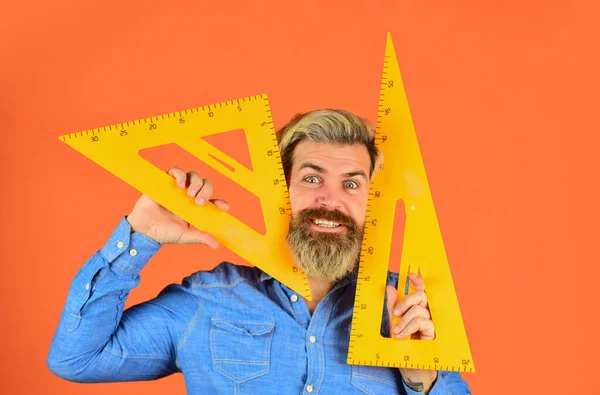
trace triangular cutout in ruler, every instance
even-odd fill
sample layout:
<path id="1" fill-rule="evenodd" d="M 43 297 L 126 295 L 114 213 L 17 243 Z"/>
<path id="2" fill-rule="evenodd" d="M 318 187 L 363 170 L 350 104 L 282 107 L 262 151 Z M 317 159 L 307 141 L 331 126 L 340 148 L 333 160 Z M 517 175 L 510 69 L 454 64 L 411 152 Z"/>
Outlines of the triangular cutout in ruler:
<path id="1" fill-rule="evenodd" d="M 307 278 L 303 271 L 296 266 L 284 240 L 289 224 L 291 209 L 286 182 L 281 164 L 278 145 L 267 95 L 259 95 L 240 99 L 118 124 L 61 136 L 61 140 L 82 154 L 191 224 L 197 229 L 211 233 L 224 246 L 288 286 L 300 295 L 311 299 Z M 176 187 L 172 177 L 140 156 L 138 151 L 171 143 L 176 144 L 260 198 L 266 230 L 265 236 L 260 234 L 235 217 L 209 203 L 202 207 L 196 206 L 183 190 Z M 238 129 L 245 130 L 253 169 L 252 171 L 205 141 L 202 137 Z"/>
<path id="2" fill-rule="evenodd" d="M 420 151 L 391 37 L 388 32 L 386 45 L 376 131 L 376 141 L 384 156 L 384 165 L 374 177 L 369 196 L 369 209 L 367 213 L 351 331 L 351 337 L 347 362 L 353 364 L 405 368 L 474 372 L 474 367 L 464 326 Z M 381 317 L 391 246 L 395 207 L 398 200 L 403 200 L 406 209 L 403 247 L 401 259 L 400 280 L 398 285 L 400 300 L 405 298 L 406 268 L 410 266 L 415 273 L 420 269 L 425 285 L 432 317 L 436 330 L 436 338 L 430 341 L 421 340 L 386 338 L 380 334 Z"/>
<path id="3" fill-rule="evenodd" d="M 202 139 L 223 153 L 233 158 L 243 165 L 251 171 L 254 171 L 251 161 L 251 156 L 248 147 L 248 143 L 245 132 L 243 129 L 234 130 L 202 137 Z"/>
<path id="4" fill-rule="evenodd" d="M 212 183 L 214 191 L 212 199 L 225 199 L 230 205 L 228 212 L 246 224 L 258 233 L 262 235 L 266 234 L 266 227 L 259 197 L 249 192 L 243 187 L 205 163 L 175 143 L 171 143 L 159 146 L 143 149 L 138 152 L 141 157 L 166 172 L 174 166 L 185 171 L 193 170 L 204 178 L 208 178 Z M 242 164 L 252 172 L 252 167 L 244 131 L 238 129 L 238 133 L 226 132 L 216 134 L 202 138 L 215 148 Z M 231 171 L 236 171 L 226 163 L 221 163 Z M 233 146 L 232 142 L 241 145 Z"/>

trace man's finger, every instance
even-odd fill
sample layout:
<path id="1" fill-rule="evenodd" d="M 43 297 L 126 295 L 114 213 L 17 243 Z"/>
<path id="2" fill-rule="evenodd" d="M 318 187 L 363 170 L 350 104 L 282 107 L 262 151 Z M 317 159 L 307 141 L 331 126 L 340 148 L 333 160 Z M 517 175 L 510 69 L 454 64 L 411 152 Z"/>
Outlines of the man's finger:
<path id="1" fill-rule="evenodd" d="M 420 340 L 432 340 L 435 336 L 435 332 L 433 322 L 434 321 L 418 317 L 410 321 L 404 329 L 395 337 L 399 339 L 418 333 L 420 333 Z"/>
<path id="2" fill-rule="evenodd" d="M 230 207 L 230 206 L 225 200 L 219 199 L 211 199 L 210 201 L 216 206 L 220 209 L 224 211 L 229 211 Z"/>
<path id="3" fill-rule="evenodd" d="M 393 327 L 391 331 L 393 335 L 397 335 L 401 332 L 407 327 L 410 322 L 416 318 L 430 319 L 431 317 L 429 311 L 425 308 L 421 306 L 417 305 L 413 305 L 402 318 L 397 325 Z"/>
<path id="4" fill-rule="evenodd" d="M 417 275 L 413 273 L 409 273 L 409 277 L 414 287 L 415 291 L 425 291 L 425 284 L 423 279 Z"/>
<path id="5" fill-rule="evenodd" d="M 213 188 L 212 184 L 209 179 L 204 179 L 203 182 L 202 186 L 198 192 L 196 196 L 195 202 L 200 205 L 204 204 L 205 202 L 209 200 L 213 193 Z"/>
<path id="6" fill-rule="evenodd" d="M 195 198 L 199 191 L 200 191 L 204 184 L 204 180 L 203 179 L 198 173 L 194 171 L 190 171 L 187 175 L 188 193 L 189 196 Z"/>
<path id="7" fill-rule="evenodd" d="M 392 286 L 388 285 L 386 288 L 387 298 L 386 304 L 388 315 L 388 326 L 391 330 L 393 323 L 394 316 L 393 313 L 394 307 L 397 302 L 398 297 L 398 293 L 396 289 Z"/>
<path id="8" fill-rule="evenodd" d="M 168 170 L 167 174 L 171 175 L 176 181 L 177 186 L 181 188 L 185 188 L 186 186 L 186 175 L 184 171 L 176 167 L 172 167 L 172 168 Z"/>
<path id="9" fill-rule="evenodd" d="M 420 290 L 408 295 L 405 299 L 398 303 L 394 309 L 393 314 L 397 316 L 400 316 L 404 314 L 414 305 L 418 305 L 422 307 L 427 308 L 428 304 L 427 296 L 423 290 Z"/>

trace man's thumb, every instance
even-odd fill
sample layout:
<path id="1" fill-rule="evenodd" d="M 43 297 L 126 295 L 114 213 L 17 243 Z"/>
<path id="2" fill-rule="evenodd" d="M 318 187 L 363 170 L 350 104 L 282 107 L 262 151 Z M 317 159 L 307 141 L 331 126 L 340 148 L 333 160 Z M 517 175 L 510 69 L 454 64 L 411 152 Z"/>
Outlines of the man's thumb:
<path id="1" fill-rule="evenodd" d="M 388 314 L 388 326 L 390 330 L 393 325 L 394 316 L 393 313 L 394 308 L 397 302 L 398 296 L 398 292 L 393 286 L 389 285 L 386 288 L 387 299 L 386 303 L 386 307 Z"/>
<path id="2" fill-rule="evenodd" d="M 218 248 L 219 244 L 216 238 L 210 234 L 205 232 L 200 231 L 195 229 L 192 229 L 187 231 L 181 236 L 180 241 L 181 244 L 204 244 L 214 249 Z"/>

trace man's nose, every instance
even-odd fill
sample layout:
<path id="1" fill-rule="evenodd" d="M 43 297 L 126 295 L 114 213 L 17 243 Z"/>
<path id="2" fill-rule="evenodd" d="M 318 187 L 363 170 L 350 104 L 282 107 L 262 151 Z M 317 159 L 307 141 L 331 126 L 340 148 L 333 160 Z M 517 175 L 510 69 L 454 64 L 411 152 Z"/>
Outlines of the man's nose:
<path id="1" fill-rule="evenodd" d="M 339 209 L 340 205 L 341 191 L 338 189 L 330 185 L 323 185 L 320 189 L 316 199 L 318 204 L 323 207 L 326 207 L 330 209 Z"/>

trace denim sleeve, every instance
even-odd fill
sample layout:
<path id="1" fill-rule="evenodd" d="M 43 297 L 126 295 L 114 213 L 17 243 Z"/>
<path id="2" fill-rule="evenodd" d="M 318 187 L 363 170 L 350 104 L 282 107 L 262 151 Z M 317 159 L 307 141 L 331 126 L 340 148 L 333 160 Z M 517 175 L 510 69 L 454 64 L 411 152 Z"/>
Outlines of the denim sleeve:
<path id="1" fill-rule="evenodd" d="M 449 371 L 438 371 L 438 377 L 428 395 L 472 395 L 472 394 L 466 381 L 461 376 L 459 372 Z M 411 389 L 402 381 L 405 390 L 407 395 L 423 395 L 423 392 L 417 392 Z"/>
<path id="2" fill-rule="evenodd" d="M 105 245 L 90 258 L 77 273 L 71 284 L 47 358 L 47 365 L 52 373 L 67 380 L 77 382 L 113 382 L 157 379 L 179 371 L 177 360 L 177 347 L 187 326 L 200 310 L 200 303 L 192 291 L 191 278 L 185 278 L 181 285 L 170 284 L 156 298 L 123 310 L 131 289 L 140 283 L 140 271 L 159 250 L 160 244 L 140 233 L 131 233 L 131 226 L 123 217 Z"/>

